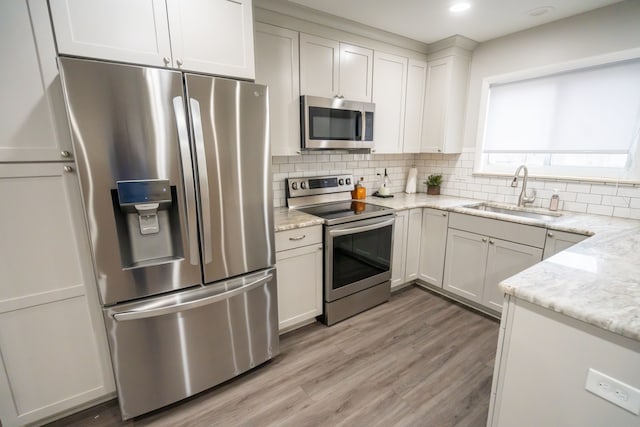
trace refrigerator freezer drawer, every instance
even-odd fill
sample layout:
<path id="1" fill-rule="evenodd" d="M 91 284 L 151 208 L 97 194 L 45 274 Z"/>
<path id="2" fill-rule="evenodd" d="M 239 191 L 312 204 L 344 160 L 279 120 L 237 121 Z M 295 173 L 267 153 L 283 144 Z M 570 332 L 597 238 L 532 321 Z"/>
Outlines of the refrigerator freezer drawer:
<path id="1" fill-rule="evenodd" d="M 192 290 L 135 303 L 118 305 L 104 310 L 121 411 L 125 420 L 172 403 L 221 383 L 274 357 L 279 351 L 277 310 L 276 271 L 272 269 Z"/>

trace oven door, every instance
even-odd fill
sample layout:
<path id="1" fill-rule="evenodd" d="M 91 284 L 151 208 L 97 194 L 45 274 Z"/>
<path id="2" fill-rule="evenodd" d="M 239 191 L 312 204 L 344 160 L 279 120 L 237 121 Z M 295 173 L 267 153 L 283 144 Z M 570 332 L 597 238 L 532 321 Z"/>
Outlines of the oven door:
<path id="1" fill-rule="evenodd" d="M 352 294 L 391 279 L 392 247 L 395 217 L 391 215 L 325 227 L 325 301 L 330 302 Z"/>

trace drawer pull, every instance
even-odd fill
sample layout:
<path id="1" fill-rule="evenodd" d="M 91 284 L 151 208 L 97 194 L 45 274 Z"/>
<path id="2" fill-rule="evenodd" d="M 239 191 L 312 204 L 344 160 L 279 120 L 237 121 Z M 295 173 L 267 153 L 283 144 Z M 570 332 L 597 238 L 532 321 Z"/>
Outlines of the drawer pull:
<path id="1" fill-rule="evenodd" d="M 289 237 L 289 240 L 294 241 L 298 241 L 303 239 L 307 236 L 303 234 L 303 235 L 298 236 L 294 237 Z"/>

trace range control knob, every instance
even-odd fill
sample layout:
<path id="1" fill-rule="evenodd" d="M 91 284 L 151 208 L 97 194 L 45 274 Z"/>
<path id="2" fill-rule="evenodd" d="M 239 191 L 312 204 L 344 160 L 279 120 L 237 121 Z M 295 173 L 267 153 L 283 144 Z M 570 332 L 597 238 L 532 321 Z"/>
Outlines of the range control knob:
<path id="1" fill-rule="evenodd" d="M 304 182 L 301 182 L 300 187 L 301 185 L 301 189 L 306 189 L 307 187 L 307 186 L 306 182 L 302 181 Z"/>
<path id="2" fill-rule="evenodd" d="M 351 179 L 349 178 L 346 179 L 346 184 L 349 185 L 351 184 Z"/>
<path id="3" fill-rule="evenodd" d="M 344 185 L 344 179 L 339 179 L 338 183 L 340 184 L 338 185 Z"/>
<path id="4" fill-rule="evenodd" d="M 293 190 L 297 190 L 298 189 L 298 185 L 297 182 L 293 182 L 291 185 L 291 187 Z"/>

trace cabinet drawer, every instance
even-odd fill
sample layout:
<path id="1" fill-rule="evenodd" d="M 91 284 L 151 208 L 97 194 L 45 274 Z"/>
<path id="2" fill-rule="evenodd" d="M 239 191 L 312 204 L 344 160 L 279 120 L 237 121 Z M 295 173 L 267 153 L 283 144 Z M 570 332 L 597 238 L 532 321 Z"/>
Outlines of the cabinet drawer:
<path id="1" fill-rule="evenodd" d="M 322 243 L 322 225 L 313 226 L 277 232 L 275 233 L 276 247 L 276 252 L 278 252 L 291 249 L 305 246 L 313 244 Z"/>
<path id="2" fill-rule="evenodd" d="M 461 230 L 485 235 L 509 241 L 523 244 L 540 248 L 544 248 L 546 232 L 545 228 L 538 227 L 494 219 L 462 214 L 452 212 L 449 218 L 449 227 Z"/>

